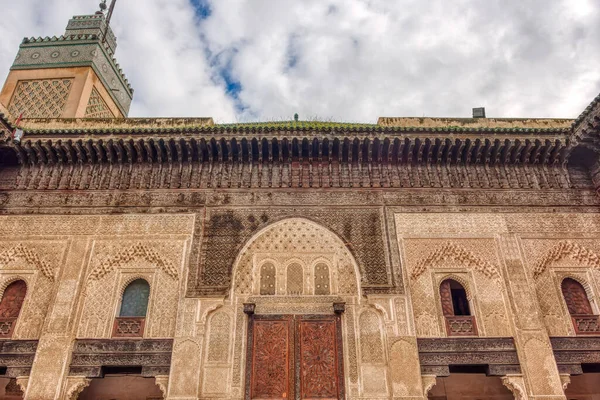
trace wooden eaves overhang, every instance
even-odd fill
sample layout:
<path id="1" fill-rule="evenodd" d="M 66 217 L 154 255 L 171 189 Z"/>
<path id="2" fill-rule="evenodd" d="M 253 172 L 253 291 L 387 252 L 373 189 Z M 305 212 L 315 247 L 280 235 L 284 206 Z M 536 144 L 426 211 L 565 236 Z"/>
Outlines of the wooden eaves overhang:
<path id="1" fill-rule="evenodd" d="M 27 165 L 65 163 L 110 163 L 217 162 L 271 163 L 308 162 L 423 164 L 525 164 L 554 165 L 566 163 L 573 145 L 573 130 L 566 128 L 532 129 L 514 128 L 458 128 L 391 127 L 374 125 L 280 123 L 256 125 L 220 125 L 173 128 L 83 129 L 26 130 L 20 143 L 9 142 L 5 145 L 14 151 L 20 164 Z"/>
<path id="2" fill-rule="evenodd" d="M 12 141 L 9 134 L 0 140 L 0 148 L 5 156 L 8 149 L 21 165 L 66 164 L 79 164 L 190 163 L 247 163 L 254 164 L 277 163 L 332 163 L 418 165 L 423 164 L 470 165 L 531 165 L 566 166 L 575 148 L 589 149 L 600 154 L 600 94 L 590 104 L 576 120 L 511 120 L 507 119 L 489 120 L 453 119 L 432 119 L 433 124 L 423 124 L 421 118 L 380 118 L 377 124 L 355 124 L 308 121 L 273 122 L 241 124 L 214 124 L 211 118 L 177 119 L 154 118 L 150 119 L 133 118 L 110 120 L 23 120 L 24 135 L 19 143 Z M 8 116 L 0 115 L 0 124 L 9 129 L 14 128 Z"/>
<path id="3" fill-rule="evenodd" d="M 8 142 L 10 138 L 9 139 L 10 134 L 14 128 L 9 117 L 4 113 L 3 113 L 0 105 L 0 146 L 7 143 Z"/>
<path id="4" fill-rule="evenodd" d="M 572 124 L 572 131 L 571 138 L 572 146 L 580 146 L 591 150 L 596 153 L 600 153 L 600 93 Z"/>

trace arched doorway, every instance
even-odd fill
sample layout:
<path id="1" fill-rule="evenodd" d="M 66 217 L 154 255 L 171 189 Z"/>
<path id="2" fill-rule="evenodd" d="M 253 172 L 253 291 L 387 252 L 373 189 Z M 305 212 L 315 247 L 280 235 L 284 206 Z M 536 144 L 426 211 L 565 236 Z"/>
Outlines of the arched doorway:
<path id="1" fill-rule="evenodd" d="M 201 388 L 202 395 L 218 397 L 238 394 L 247 398 L 280 398 L 298 395 L 305 398 L 338 398 L 347 393 L 387 396 L 388 390 L 384 326 L 380 311 L 368 305 L 360 295 L 360 276 L 356 261 L 343 241 L 328 229 L 312 221 L 302 218 L 288 218 L 275 223 L 262 230 L 249 240 L 239 254 L 234 264 L 232 286 L 227 300 L 206 313 L 208 337 L 204 354 Z M 359 317 L 365 308 L 371 310 L 377 323 L 375 327 L 366 327 L 362 338 Z M 361 338 L 369 352 L 382 357 L 361 357 Z M 216 376 L 224 377 L 220 383 L 214 384 Z M 368 383 L 362 384 L 363 376 L 368 376 Z M 342 328 L 350 334 L 341 337 Z M 319 371 L 311 376 L 309 371 Z"/>

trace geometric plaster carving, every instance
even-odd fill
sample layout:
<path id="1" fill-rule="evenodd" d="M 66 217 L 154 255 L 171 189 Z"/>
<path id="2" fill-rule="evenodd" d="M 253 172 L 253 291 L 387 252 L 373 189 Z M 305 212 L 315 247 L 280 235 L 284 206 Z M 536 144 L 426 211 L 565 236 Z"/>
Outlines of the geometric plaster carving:
<path id="1" fill-rule="evenodd" d="M 544 256 L 535 266 L 533 272 L 534 278 L 536 278 L 543 273 L 552 262 L 556 262 L 568 256 L 574 260 L 585 266 L 596 268 L 600 268 L 600 257 L 593 252 L 576 243 L 566 240 L 565 241 L 561 241 L 547 252 Z"/>
<path id="2" fill-rule="evenodd" d="M 527 398 L 524 388 L 524 379 L 522 375 L 506 375 L 501 377 L 502 384 L 510 390 L 514 396 L 515 400 L 526 400 Z"/>
<path id="3" fill-rule="evenodd" d="M 6 264 L 10 262 L 14 262 L 20 259 L 25 260 L 29 264 L 40 270 L 45 276 L 51 280 L 54 280 L 54 272 L 48 263 L 40 258 L 36 252 L 19 243 L 19 244 L 12 248 L 1 253 L 0 254 L 0 264 Z"/>
<path id="4" fill-rule="evenodd" d="M 422 379 L 423 391 L 424 397 L 427 398 L 428 396 L 429 391 L 436 385 L 436 376 L 434 375 L 422 375 Z"/>
<path id="5" fill-rule="evenodd" d="M 68 387 L 66 396 L 66 400 L 76 400 L 81 392 L 88 386 L 89 386 L 92 380 L 83 376 L 79 376 L 75 377 L 68 377 L 67 382 Z"/>
<path id="6" fill-rule="evenodd" d="M 21 376 L 16 378 L 16 382 L 19 387 L 20 387 L 21 391 L 25 394 L 26 392 L 29 380 L 29 376 Z"/>
<path id="7" fill-rule="evenodd" d="M 99 264 L 90 274 L 90 279 L 95 280 L 99 280 L 116 268 L 120 267 L 136 259 L 140 258 L 159 267 L 172 278 L 177 280 L 178 274 L 176 267 L 170 262 L 163 259 L 157 251 L 141 243 L 137 243 L 114 256 L 106 259 Z"/>
<path id="8" fill-rule="evenodd" d="M 155 383 L 159 388 L 164 398 L 168 397 L 167 396 L 168 387 L 169 377 L 168 375 L 160 375 L 155 377 Z"/>
<path id="9" fill-rule="evenodd" d="M 565 391 L 570 383 L 571 383 L 571 379 L 569 374 L 559 374 L 562 385 L 563 391 Z"/>
<path id="10" fill-rule="evenodd" d="M 487 261 L 482 260 L 470 251 L 467 250 L 462 247 L 450 242 L 447 242 L 428 255 L 415 266 L 411 272 L 411 278 L 415 280 L 433 264 L 450 259 L 457 262 L 462 265 L 470 267 L 490 278 L 494 278 L 499 277 L 498 269 Z"/>

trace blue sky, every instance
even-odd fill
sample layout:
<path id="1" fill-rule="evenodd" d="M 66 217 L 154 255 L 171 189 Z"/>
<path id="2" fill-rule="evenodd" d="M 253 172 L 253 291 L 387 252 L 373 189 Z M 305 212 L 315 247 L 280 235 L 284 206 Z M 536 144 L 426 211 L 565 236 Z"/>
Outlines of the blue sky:
<path id="1" fill-rule="evenodd" d="M 473 107 L 485 106 L 489 117 L 576 117 L 600 91 L 600 3 L 596 0 L 433 0 L 426 2 L 417 0 L 118 0 L 112 26 L 118 37 L 117 58 L 136 91 L 130 116 L 210 116 L 219 122 L 291 119 L 296 111 L 302 120 L 315 118 L 340 121 L 375 122 L 379 116 L 435 116 L 468 117 Z M 0 0 L 3 17 L 0 21 L 0 76 L 6 76 L 23 37 L 60 35 L 71 15 L 93 13 L 97 8 L 96 0 Z"/>

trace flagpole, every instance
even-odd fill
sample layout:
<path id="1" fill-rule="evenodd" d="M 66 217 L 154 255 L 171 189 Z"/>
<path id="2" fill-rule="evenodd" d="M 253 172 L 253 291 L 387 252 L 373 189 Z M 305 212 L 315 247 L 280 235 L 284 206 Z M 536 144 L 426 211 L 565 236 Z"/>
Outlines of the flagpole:
<path id="1" fill-rule="evenodd" d="M 108 27 L 109 26 L 112 16 L 116 2 L 116 0 L 112 0 L 108 11 L 106 23 Z"/>
<path id="2" fill-rule="evenodd" d="M 102 39 L 102 43 L 103 45 L 106 41 L 106 37 L 108 32 L 109 26 L 113 13 L 116 2 L 116 0 L 112 0 L 106 17 L 105 31 L 104 31 Z M 103 0 L 104 8 L 105 10 L 106 4 L 105 6 L 106 0 Z"/>

